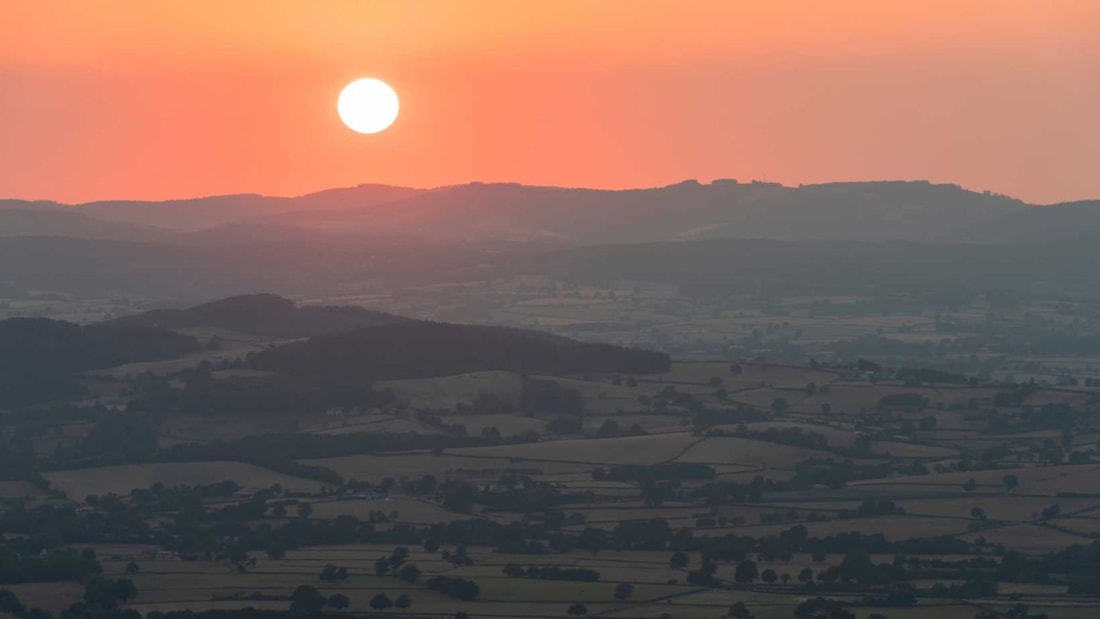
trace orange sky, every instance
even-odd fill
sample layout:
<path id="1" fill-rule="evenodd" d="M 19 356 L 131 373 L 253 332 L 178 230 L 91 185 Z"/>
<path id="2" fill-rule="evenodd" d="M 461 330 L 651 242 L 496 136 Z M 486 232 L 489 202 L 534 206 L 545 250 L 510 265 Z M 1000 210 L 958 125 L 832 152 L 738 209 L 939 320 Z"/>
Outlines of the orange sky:
<path id="1" fill-rule="evenodd" d="M 999 191 L 1040 203 L 1100 196 L 1100 1 L 1092 0 L 756 0 L 600 0 L 402 1 L 191 0 L 4 0 L 0 34 L 0 196 L 71 201 L 117 198 L 153 199 L 242 192 L 288 195 L 367 182 L 431 186 L 476 180 L 601 187 L 653 186 L 691 178 L 764 178 L 791 184 L 838 180 L 925 179 Z M 357 135 L 340 124 L 334 104 L 342 85 L 363 75 L 388 81 L 402 97 L 402 114 L 392 128 L 379 135 Z"/>

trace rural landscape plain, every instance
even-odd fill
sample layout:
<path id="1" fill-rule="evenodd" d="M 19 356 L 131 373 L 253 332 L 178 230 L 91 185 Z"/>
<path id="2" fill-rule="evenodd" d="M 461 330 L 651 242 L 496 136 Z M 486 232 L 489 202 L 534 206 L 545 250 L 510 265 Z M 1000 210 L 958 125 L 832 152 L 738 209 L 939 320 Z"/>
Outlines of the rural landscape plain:
<path id="1" fill-rule="evenodd" d="M 1088 619 L 1100 616 L 1100 206 L 1095 170 L 1100 130 L 1088 101 L 1100 96 L 1097 6 L 1086 2 L 806 3 L 637 2 L 105 3 L 15 1 L 0 64 L 0 578 L 0 615 L 30 619 L 564 618 L 671 619 Z"/>

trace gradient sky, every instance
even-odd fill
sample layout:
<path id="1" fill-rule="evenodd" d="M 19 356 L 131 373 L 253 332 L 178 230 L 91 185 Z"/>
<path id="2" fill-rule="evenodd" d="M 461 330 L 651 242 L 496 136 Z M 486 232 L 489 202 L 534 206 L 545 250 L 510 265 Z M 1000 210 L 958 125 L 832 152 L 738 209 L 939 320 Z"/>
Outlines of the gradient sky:
<path id="1" fill-rule="evenodd" d="M 645 0 L 357 1 L 237 0 L 4 0 L 0 39 L 0 197 L 81 201 L 114 198 L 155 199 L 244 192 L 285 195 L 370 182 L 432 187 L 478 180 L 611 188 L 661 185 L 689 178 L 765 178 L 790 184 L 844 180 L 925 179 L 1006 193 L 1039 203 L 1100 196 L 1100 1 L 1092 0 L 700 0 L 659 2 Z M 344 84 L 364 75 L 385 79 L 402 97 L 402 114 L 390 130 L 374 136 L 351 133 L 336 117 L 335 100 Z"/>

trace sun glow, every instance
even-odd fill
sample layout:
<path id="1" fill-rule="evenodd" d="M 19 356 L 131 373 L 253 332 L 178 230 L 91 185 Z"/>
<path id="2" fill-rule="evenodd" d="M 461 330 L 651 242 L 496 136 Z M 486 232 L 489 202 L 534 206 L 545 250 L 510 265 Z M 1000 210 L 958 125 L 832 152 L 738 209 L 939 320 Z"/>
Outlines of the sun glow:
<path id="1" fill-rule="evenodd" d="M 373 78 L 363 78 L 352 82 L 345 87 L 340 94 L 337 103 L 338 114 L 346 126 L 359 133 L 368 134 L 378 133 L 390 127 L 397 118 L 399 110 L 399 101 L 396 93 L 386 82 Z"/>

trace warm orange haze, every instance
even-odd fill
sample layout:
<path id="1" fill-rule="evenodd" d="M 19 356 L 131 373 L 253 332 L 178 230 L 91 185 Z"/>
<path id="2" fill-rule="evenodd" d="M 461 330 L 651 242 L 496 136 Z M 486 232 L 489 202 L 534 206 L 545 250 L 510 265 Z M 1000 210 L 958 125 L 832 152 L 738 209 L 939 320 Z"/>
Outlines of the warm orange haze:
<path id="1" fill-rule="evenodd" d="M 1100 606 L 1100 0 L 0 0 L 0 619 L 1097 619 Z"/>
<path id="2" fill-rule="evenodd" d="M 423 187 L 479 180 L 596 187 L 652 186 L 687 178 L 766 178 L 790 184 L 892 178 L 927 179 L 1011 194 L 1038 203 L 1100 195 L 1100 127 L 1094 111 L 1100 96 L 1100 3 L 1089 0 L 881 2 L 877 0 L 809 1 L 408 2 L 126 1 L 107 2 L 10 0 L 3 5 L 0 57 L 0 196 L 75 201 L 114 198 L 150 199 L 241 192 L 292 195 L 327 187 L 376 182 Z M 392 84 L 402 99 L 401 119 L 383 134 L 363 135 L 347 130 L 333 110 L 342 87 L 367 74 Z"/>

